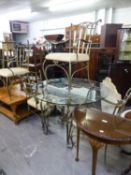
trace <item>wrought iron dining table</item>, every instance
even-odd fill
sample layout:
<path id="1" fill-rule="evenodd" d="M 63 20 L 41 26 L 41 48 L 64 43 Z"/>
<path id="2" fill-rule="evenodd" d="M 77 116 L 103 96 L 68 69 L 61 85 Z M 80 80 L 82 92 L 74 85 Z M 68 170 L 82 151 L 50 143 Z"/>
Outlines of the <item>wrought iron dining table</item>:
<path id="1" fill-rule="evenodd" d="M 54 104 L 57 106 L 59 106 L 65 109 L 61 119 L 61 121 L 64 121 L 66 125 L 66 134 L 67 146 L 72 145 L 72 139 L 71 135 L 72 129 L 72 117 L 74 109 L 77 107 L 85 105 L 88 106 L 89 104 L 93 104 L 97 102 L 99 103 L 101 100 L 101 99 L 105 98 L 108 92 L 108 90 L 105 86 L 104 90 L 105 88 L 104 92 L 101 92 L 102 86 L 103 86 L 101 83 L 85 79 L 75 78 L 74 77 L 72 81 L 72 85 L 71 89 L 69 88 L 68 87 L 68 80 L 65 78 L 54 78 L 56 79 L 51 79 L 43 81 L 43 84 L 39 86 L 39 90 L 40 92 L 38 96 L 36 97 L 38 100 L 46 102 L 50 104 Z"/>

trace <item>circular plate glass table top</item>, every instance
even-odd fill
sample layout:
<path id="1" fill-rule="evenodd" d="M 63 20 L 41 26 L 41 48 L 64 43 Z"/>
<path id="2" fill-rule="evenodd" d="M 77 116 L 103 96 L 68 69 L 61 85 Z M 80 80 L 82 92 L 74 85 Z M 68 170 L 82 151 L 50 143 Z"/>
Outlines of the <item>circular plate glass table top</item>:
<path id="1" fill-rule="evenodd" d="M 37 98 L 40 100 L 54 104 L 63 105 L 71 105 L 69 106 L 83 105 L 96 102 L 106 97 L 108 93 L 108 88 L 103 86 L 101 83 L 94 81 L 90 81 L 86 79 L 82 79 L 74 78 L 70 85 L 70 88 L 66 78 L 59 78 L 55 79 L 46 80 L 42 83 L 44 84 L 43 86 L 44 88 L 39 87 L 39 95 L 37 95 Z"/>

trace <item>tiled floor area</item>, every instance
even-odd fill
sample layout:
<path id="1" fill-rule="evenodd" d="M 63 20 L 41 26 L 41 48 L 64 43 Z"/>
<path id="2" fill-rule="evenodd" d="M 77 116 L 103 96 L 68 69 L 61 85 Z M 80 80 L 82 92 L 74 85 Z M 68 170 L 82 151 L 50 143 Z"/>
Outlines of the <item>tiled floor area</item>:
<path id="1" fill-rule="evenodd" d="M 75 161 L 75 148 L 71 149 L 67 148 L 66 145 L 65 132 L 65 128 L 58 124 L 57 117 L 51 118 L 50 124 L 50 128 L 51 132 L 49 135 L 44 135 L 41 128 L 41 123 L 39 118 L 35 116 L 28 117 L 24 120 L 18 125 L 16 125 L 11 121 L 5 117 L 0 113 L 0 168 L 4 169 L 7 175 L 91 175 L 91 150 L 90 145 L 86 142 L 84 137 L 82 136 L 81 140 L 80 151 L 80 161 L 78 162 Z M 104 149 L 100 150 L 98 157 L 97 171 L 97 175 L 120 175 L 123 169 L 125 169 L 131 162 L 131 156 L 127 156 L 121 153 L 120 154 L 120 149 L 116 146 L 109 146 L 108 148 L 107 161 L 107 165 L 104 164 Z"/>

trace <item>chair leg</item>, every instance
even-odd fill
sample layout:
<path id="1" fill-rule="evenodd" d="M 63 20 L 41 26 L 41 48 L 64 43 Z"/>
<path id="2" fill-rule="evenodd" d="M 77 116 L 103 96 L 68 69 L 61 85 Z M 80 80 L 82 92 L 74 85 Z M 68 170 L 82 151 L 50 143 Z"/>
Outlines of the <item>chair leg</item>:
<path id="1" fill-rule="evenodd" d="M 42 101 L 40 105 L 41 107 L 41 116 L 40 114 L 41 117 L 42 127 L 44 134 L 48 134 L 48 129 L 49 131 L 48 127 L 49 129 L 49 117 L 51 114 L 54 108 L 55 107 L 50 106 L 50 105 L 45 109 L 43 109 L 42 105 Z"/>
<path id="2" fill-rule="evenodd" d="M 41 113 L 42 116 L 41 117 L 42 127 L 44 134 L 48 134 L 48 123 L 49 123 L 48 119 L 49 115 L 48 117 L 49 113 L 46 111 L 41 110 L 42 115 Z"/>
<path id="3" fill-rule="evenodd" d="M 130 171 L 131 173 L 131 163 L 127 169 L 123 171 L 121 175 L 127 175 Z"/>
<path id="4" fill-rule="evenodd" d="M 7 174 L 3 171 L 5 170 L 0 169 L 0 175 L 5 175 Z"/>
<path id="5" fill-rule="evenodd" d="M 120 146 L 120 152 L 122 153 L 130 156 L 131 155 L 131 151 L 128 151 L 123 148 Z"/>
<path id="6" fill-rule="evenodd" d="M 73 123 L 72 118 L 70 119 L 66 122 L 66 130 L 67 134 L 66 132 L 67 139 L 66 137 L 67 141 L 67 147 L 69 148 L 73 148 L 74 144 L 73 139 L 73 131 L 74 127 L 73 129 Z"/>
<path id="7" fill-rule="evenodd" d="M 107 159 L 107 151 L 108 145 L 106 143 L 105 147 L 104 156 L 104 162 L 106 165 Z"/>
<path id="8" fill-rule="evenodd" d="M 78 161 L 79 161 L 79 151 L 80 137 L 80 130 L 77 126 L 77 135 L 76 148 L 76 156 L 75 160 Z"/>
<path id="9" fill-rule="evenodd" d="M 74 127 L 72 123 L 72 127 L 70 133 L 71 140 L 72 148 L 72 150 L 75 145 L 76 147 L 76 144 L 74 140 L 73 141 L 74 131 L 76 129 L 75 125 Z"/>

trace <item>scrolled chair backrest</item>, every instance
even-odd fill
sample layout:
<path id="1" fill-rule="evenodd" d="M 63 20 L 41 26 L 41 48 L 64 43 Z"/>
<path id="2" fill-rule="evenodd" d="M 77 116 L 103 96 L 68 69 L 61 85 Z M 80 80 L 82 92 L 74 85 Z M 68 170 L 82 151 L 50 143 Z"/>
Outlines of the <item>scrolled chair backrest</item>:
<path id="1" fill-rule="evenodd" d="M 110 77 L 106 77 L 102 82 L 103 86 L 102 85 L 103 89 L 102 87 L 101 92 L 102 94 L 104 90 L 104 87 L 107 87 L 108 89 L 108 93 L 104 100 L 101 101 L 101 105 L 102 109 L 103 112 L 107 112 L 112 114 L 113 113 L 115 115 L 120 115 L 124 110 L 129 99 L 131 99 L 131 88 L 129 88 L 125 94 L 124 98 L 122 98 L 121 94 L 117 91 L 116 87 L 113 83 Z"/>
<path id="2" fill-rule="evenodd" d="M 66 28 L 65 32 L 66 32 L 65 36 L 66 40 L 69 40 L 69 52 L 82 53 L 87 53 L 85 54 L 89 53 L 89 49 L 91 45 L 92 41 L 91 42 L 91 37 L 95 34 L 96 30 L 96 28 L 98 24 L 101 20 L 99 20 L 95 22 L 83 22 L 79 24 L 75 25 L 71 24 L 71 26 Z"/>
<path id="3" fill-rule="evenodd" d="M 43 87 L 42 84 L 43 86 L 42 76 L 40 71 L 36 72 L 30 72 L 26 77 L 26 81 L 24 83 L 24 90 L 26 94 L 27 98 L 34 97 L 39 94 L 39 85 L 41 85 L 41 89 Z"/>
<path id="4" fill-rule="evenodd" d="M 101 93 L 104 94 L 105 92 L 105 97 L 101 102 L 101 107 L 103 112 L 111 113 L 112 114 L 116 114 L 118 112 L 118 108 L 122 105 L 121 100 L 122 102 L 122 97 L 120 93 L 117 91 L 116 87 L 112 81 L 110 77 L 107 77 L 102 81 L 101 86 Z"/>
<path id="5" fill-rule="evenodd" d="M 16 56 L 15 47 L 15 43 L 13 42 L 2 42 L 2 55 L 1 60 L 2 64 L 2 68 L 10 67 L 11 64 L 14 60 Z"/>
<path id="6" fill-rule="evenodd" d="M 29 62 L 29 58 L 32 56 L 33 52 L 31 46 L 33 45 L 25 44 L 19 44 L 16 46 L 17 60 L 17 66 L 23 67 L 24 66 L 25 68 L 25 63 L 28 67 Z"/>
<path id="7" fill-rule="evenodd" d="M 131 88 L 129 88 L 126 92 L 124 98 L 123 99 L 127 102 L 130 98 L 131 100 Z"/>

